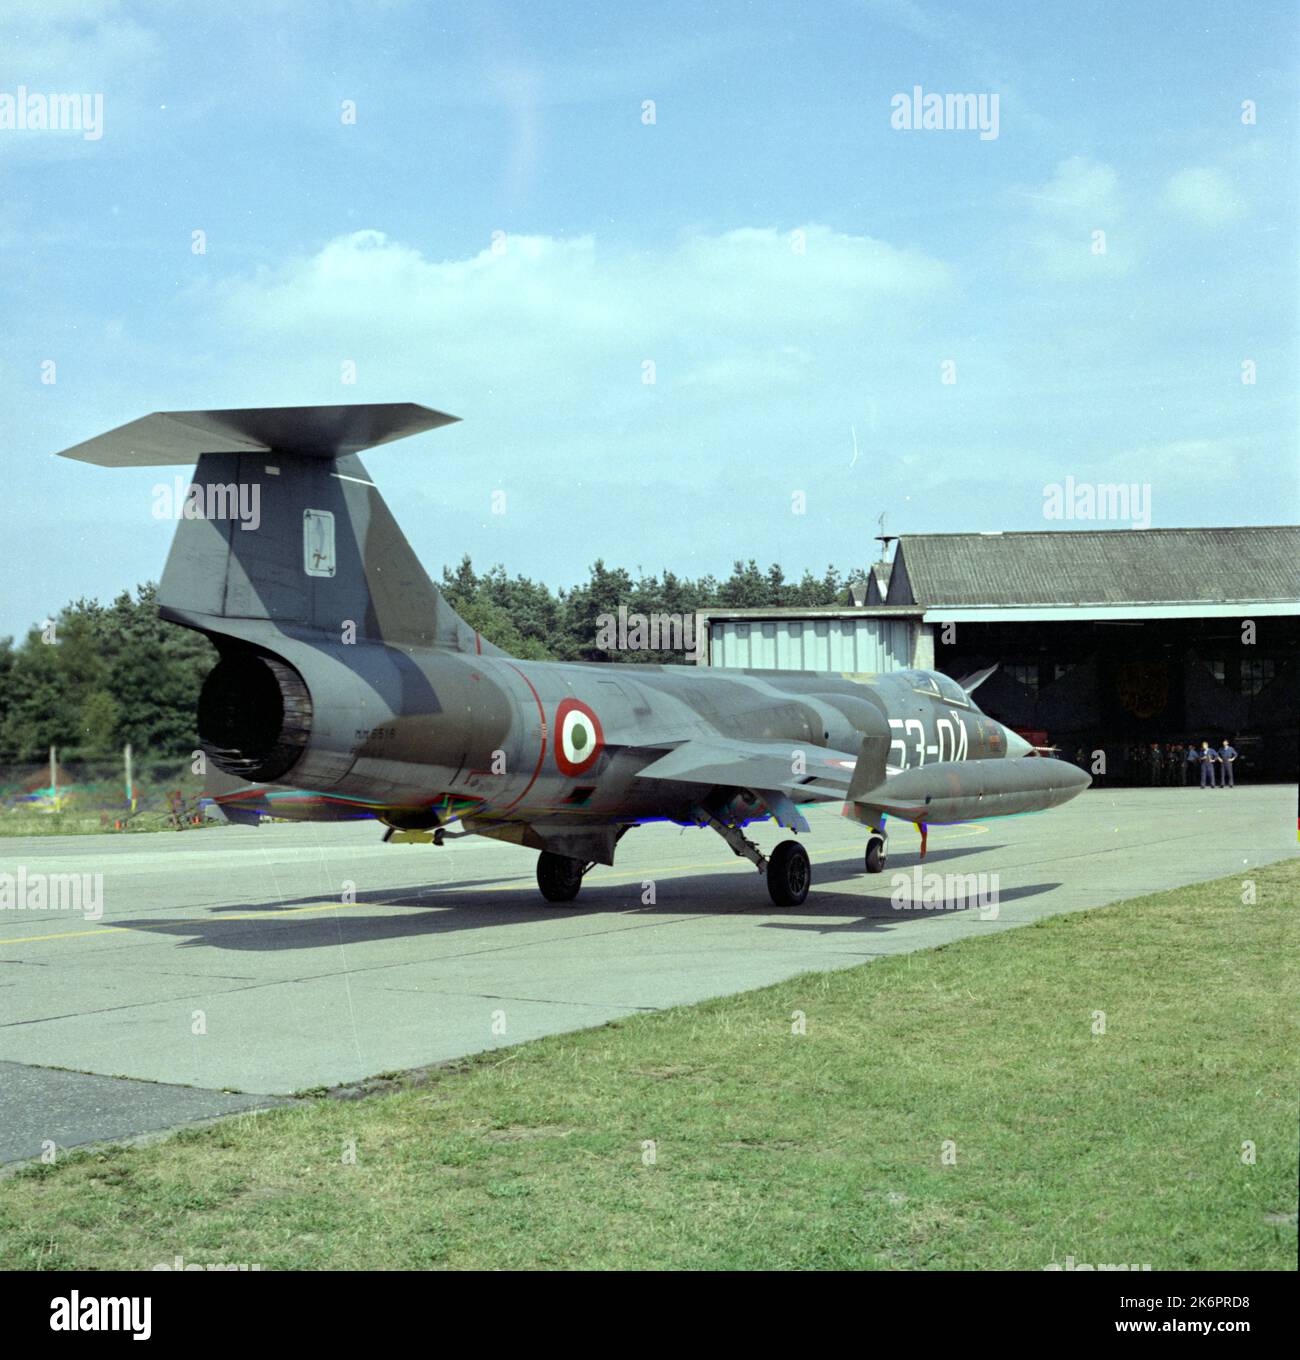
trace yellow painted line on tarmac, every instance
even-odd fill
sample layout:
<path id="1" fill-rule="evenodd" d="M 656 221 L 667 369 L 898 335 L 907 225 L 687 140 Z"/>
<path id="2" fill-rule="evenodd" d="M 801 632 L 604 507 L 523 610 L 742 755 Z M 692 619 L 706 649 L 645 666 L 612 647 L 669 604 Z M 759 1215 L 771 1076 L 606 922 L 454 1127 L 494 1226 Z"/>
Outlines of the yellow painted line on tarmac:
<path id="1" fill-rule="evenodd" d="M 135 933 L 173 929 L 195 918 L 178 918 L 152 925 L 120 926 L 110 926 L 93 929 L 16 937 L 0 940 L 0 946 L 23 943 L 95 936 L 111 933 Z M 213 919 L 218 921 L 273 920 L 288 914 L 315 911 L 336 910 L 358 905 L 374 905 L 367 903 L 324 903 L 293 907 L 288 907 L 271 911 L 225 915 Z"/>
<path id="2" fill-rule="evenodd" d="M 6 939 L 0 939 L 0 946 L 32 942 L 53 940 L 115 933 L 128 928 L 122 927 L 106 927 L 92 930 L 73 931 L 36 936 L 31 935 Z"/>

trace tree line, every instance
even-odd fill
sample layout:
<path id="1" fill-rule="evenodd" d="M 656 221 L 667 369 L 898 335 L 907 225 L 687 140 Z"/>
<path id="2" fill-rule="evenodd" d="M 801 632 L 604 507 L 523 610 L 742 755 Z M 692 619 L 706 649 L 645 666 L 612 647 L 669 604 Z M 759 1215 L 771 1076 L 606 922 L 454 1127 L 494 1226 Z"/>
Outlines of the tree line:
<path id="1" fill-rule="evenodd" d="M 155 583 L 122 592 L 110 605 L 83 599 L 64 607 L 50 624 L 32 628 L 20 643 L 0 637 L 0 763 L 36 762 L 54 745 L 66 759 L 115 756 L 124 745 L 159 756 L 182 756 L 196 748 L 195 708 L 201 683 L 217 659 L 214 646 L 200 634 L 163 622 L 158 616 Z M 483 636 L 518 658 L 676 663 L 685 659 L 681 652 L 614 652 L 598 646 L 601 615 L 614 615 L 621 604 L 633 614 L 693 615 L 697 610 L 724 607 L 814 607 L 848 602 L 848 580 L 832 567 L 820 578 L 807 571 L 798 582 L 787 581 L 779 565 L 762 570 L 754 560 L 736 561 L 729 578 L 636 574 L 596 561 L 586 582 L 558 591 L 522 575 L 509 576 L 499 564 L 480 574 L 467 555 L 456 568 L 444 568 L 440 587 L 455 610 Z"/>

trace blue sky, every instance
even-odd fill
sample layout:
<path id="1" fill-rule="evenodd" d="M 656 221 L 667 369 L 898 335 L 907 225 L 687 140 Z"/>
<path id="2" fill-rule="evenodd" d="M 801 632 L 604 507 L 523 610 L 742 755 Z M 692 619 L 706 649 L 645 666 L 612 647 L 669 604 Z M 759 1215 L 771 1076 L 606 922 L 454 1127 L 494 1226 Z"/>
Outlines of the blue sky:
<path id="1" fill-rule="evenodd" d="M 102 93 L 104 135 L 0 128 L 0 391 L 5 482 L 0 632 L 18 634 L 74 596 L 110 596 L 161 573 L 172 526 L 152 519 L 152 487 L 171 470 L 106 471 L 49 457 L 59 449 L 153 410 L 414 399 L 461 416 L 464 422 L 366 458 L 431 573 L 463 555 L 567 586 L 598 557 L 633 570 L 725 573 L 736 557 L 780 562 L 788 574 L 868 563 L 881 512 L 891 532 L 1042 529 L 1047 485 L 1124 482 L 1149 486 L 1152 526 L 1294 522 L 1297 508 L 1297 33 L 1292 5 L 1028 3 L 974 7 L 895 0 L 823 0 L 815 4 L 266 3 L 198 7 L 175 0 L 8 0 L 0 16 L 0 90 Z M 925 93 L 998 95 L 999 133 L 891 128 L 891 99 L 920 85 Z"/>

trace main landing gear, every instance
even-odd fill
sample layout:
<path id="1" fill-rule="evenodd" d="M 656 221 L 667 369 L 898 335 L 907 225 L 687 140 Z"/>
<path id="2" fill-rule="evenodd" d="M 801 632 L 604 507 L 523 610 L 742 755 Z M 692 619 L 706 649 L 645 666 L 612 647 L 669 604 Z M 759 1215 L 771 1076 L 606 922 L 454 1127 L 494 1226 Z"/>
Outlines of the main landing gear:
<path id="1" fill-rule="evenodd" d="M 537 863 L 537 880 L 540 891 L 547 901 L 556 904 L 571 902 L 577 897 L 581 887 L 583 877 L 591 865 L 582 861 L 548 851 L 541 851 Z"/>
<path id="2" fill-rule="evenodd" d="M 755 843 L 744 836 L 740 829 L 706 812 L 702 819 L 725 840 L 736 855 L 749 859 L 766 878 L 769 894 L 778 907 L 798 907 L 806 900 L 811 884 L 811 866 L 807 852 L 798 841 L 789 840 L 779 843 L 770 857 L 765 857 Z"/>
<path id="3" fill-rule="evenodd" d="M 802 845 L 794 840 L 787 840 L 778 844 L 767 863 L 766 876 L 769 893 L 774 903 L 779 906 L 790 907 L 802 905 L 807 898 L 811 882 L 811 867 L 808 854 Z"/>

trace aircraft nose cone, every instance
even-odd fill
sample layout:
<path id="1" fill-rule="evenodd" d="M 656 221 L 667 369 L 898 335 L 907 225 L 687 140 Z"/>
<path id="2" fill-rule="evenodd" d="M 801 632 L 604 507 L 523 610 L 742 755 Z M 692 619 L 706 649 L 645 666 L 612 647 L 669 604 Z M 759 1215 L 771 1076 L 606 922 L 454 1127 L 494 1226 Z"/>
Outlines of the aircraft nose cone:
<path id="1" fill-rule="evenodd" d="M 1071 762 L 1050 757 L 1041 757 L 1043 769 L 1040 773 L 1044 778 L 1044 782 L 1061 796 L 1058 801 L 1064 802 L 1075 796 L 1091 785 L 1092 777 L 1088 772 Z"/>
<path id="2" fill-rule="evenodd" d="M 1068 799 L 1091 785 L 1092 777 L 1087 771 L 1069 761 L 1059 760 L 1049 756 L 1035 756 L 1044 763 L 1038 773 L 1047 786 L 1064 793 Z M 1017 733 L 1002 725 L 1008 759 L 1023 758 L 1034 755 L 1035 748 Z"/>
<path id="3" fill-rule="evenodd" d="M 1057 762 L 1062 764 L 1069 773 L 1065 785 L 1073 791 L 1081 791 L 1091 785 L 1092 777 L 1089 772 L 1068 762 Z"/>

